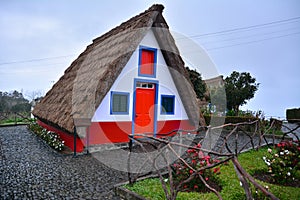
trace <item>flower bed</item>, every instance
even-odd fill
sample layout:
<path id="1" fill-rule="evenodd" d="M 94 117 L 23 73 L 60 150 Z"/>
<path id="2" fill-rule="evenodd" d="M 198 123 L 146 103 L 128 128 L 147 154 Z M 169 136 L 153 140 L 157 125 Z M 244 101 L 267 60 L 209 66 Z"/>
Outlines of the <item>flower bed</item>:
<path id="1" fill-rule="evenodd" d="M 46 142 L 49 146 L 58 151 L 62 151 L 64 148 L 64 142 L 55 132 L 49 131 L 48 131 L 40 126 L 35 122 L 33 122 L 28 125 L 28 128 L 32 131 L 38 136 Z"/>
<path id="2" fill-rule="evenodd" d="M 179 186 L 180 191 L 197 192 L 211 192 L 204 184 L 198 175 L 202 176 L 209 185 L 213 185 L 213 187 L 219 191 L 222 189 L 219 185 L 219 180 L 216 175 L 220 174 L 220 167 L 213 168 L 201 170 L 203 168 L 208 167 L 219 162 L 220 161 L 216 159 L 212 159 L 209 155 L 206 155 L 201 151 L 196 148 L 201 148 L 200 143 L 193 149 L 188 149 L 187 152 L 185 162 L 179 161 L 173 164 L 173 170 L 174 184 Z M 186 182 L 192 175 L 194 178 L 187 182 Z"/>
<path id="3" fill-rule="evenodd" d="M 222 165 L 220 169 L 221 172 L 219 176 L 220 184 L 223 187 L 220 193 L 223 199 L 245 199 L 245 194 L 236 175 L 235 171 L 231 162 L 227 165 Z M 157 178 L 152 178 L 139 181 L 132 186 L 128 185 L 124 186 L 126 188 L 146 198 L 151 199 L 166 199 L 159 179 Z M 262 172 L 268 169 L 262 158 L 266 154 L 267 148 L 262 148 L 257 151 L 253 150 L 245 153 L 242 153 L 239 157 L 239 161 L 246 171 L 251 174 L 254 174 L 258 171 Z M 272 184 L 264 181 L 256 180 L 276 196 L 283 200 L 298 199 L 300 194 L 300 188 L 296 187 L 288 187 L 280 185 Z M 216 195 L 212 192 L 208 193 L 194 192 L 179 192 L 176 199 L 217 199 Z M 259 199 L 263 199 L 264 198 L 260 192 L 258 192 L 252 187 L 253 196 Z"/>
<path id="4" fill-rule="evenodd" d="M 267 149 L 268 154 L 262 157 L 264 162 L 267 167 L 267 172 L 270 176 L 269 177 L 269 181 L 273 183 L 287 185 L 293 184 L 299 182 L 300 176 L 299 172 L 300 166 L 300 143 L 295 141 L 283 141 L 276 145 L 273 149 L 269 148 Z"/>

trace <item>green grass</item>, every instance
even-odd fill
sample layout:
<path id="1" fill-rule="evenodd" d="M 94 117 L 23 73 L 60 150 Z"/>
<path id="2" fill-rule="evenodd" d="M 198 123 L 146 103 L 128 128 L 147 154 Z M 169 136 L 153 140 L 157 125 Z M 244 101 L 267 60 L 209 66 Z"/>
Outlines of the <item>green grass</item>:
<path id="1" fill-rule="evenodd" d="M 31 122 L 35 121 L 35 119 L 32 119 L 28 117 L 29 119 L 29 120 L 22 118 L 16 118 L 16 120 L 13 118 L 8 119 L 4 120 L 0 120 L 0 125 L 6 125 L 21 124 L 27 124 Z"/>
<path id="2" fill-rule="evenodd" d="M 245 199 L 244 191 L 240 184 L 233 167 L 233 165 L 230 161 L 229 165 L 223 166 L 221 168 L 221 173 L 219 177 L 221 181 L 222 189 L 220 193 L 224 199 L 237 200 Z M 166 199 L 160 182 L 158 178 L 151 178 L 140 181 L 136 183 L 132 186 L 126 185 L 124 187 L 145 197 L 148 199 L 157 200 L 161 200 Z M 251 151 L 244 153 L 239 156 L 239 160 L 242 166 L 246 169 L 248 173 L 253 174 L 257 170 L 262 170 L 267 168 L 263 161 L 262 157 L 267 154 L 266 148 L 263 148 L 258 151 Z M 284 200 L 299 199 L 300 193 L 300 188 L 280 186 L 267 183 L 257 180 L 262 186 L 268 186 L 270 191 L 271 192 L 280 199 Z M 179 192 L 177 196 L 177 200 L 194 199 L 207 199 L 209 200 L 214 199 L 218 199 L 214 193 L 204 193 L 206 194 L 195 193 Z"/>

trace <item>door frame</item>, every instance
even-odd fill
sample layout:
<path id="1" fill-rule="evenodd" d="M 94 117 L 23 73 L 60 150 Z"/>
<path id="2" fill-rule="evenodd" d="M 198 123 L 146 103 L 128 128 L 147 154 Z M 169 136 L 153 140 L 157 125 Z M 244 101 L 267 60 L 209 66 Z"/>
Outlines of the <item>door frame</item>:
<path id="1" fill-rule="evenodd" d="M 153 128 L 154 135 L 152 136 L 156 137 L 157 125 L 157 118 L 158 96 L 159 82 L 158 80 L 154 80 L 144 79 L 134 78 L 133 91 L 133 104 L 132 121 L 132 136 L 134 136 L 135 132 L 135 122 L 136 104 L 136 83 L 138 82 L 151 83 L 155 84 L 155 90 L 154 107 L 154 130 Z"/>

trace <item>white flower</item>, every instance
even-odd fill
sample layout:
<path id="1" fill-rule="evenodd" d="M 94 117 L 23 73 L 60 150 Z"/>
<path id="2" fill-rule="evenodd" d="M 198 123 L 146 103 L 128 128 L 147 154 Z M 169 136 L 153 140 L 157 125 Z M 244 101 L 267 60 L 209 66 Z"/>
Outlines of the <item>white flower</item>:
<path id="1" fill-rule="evenodd" d="M 267 157 L 263 156 L 263 160 L 266 160 L 266 158 Z"/>
<path id="2" fill-rule="evenodd" d="M 284 155 L 284 152 L 280 152 L 280 155 Z"/>
<path id="3" fill-rule="evenodd" d="M 265 188 L 268 190 L 269 188 L 266 184 Z"/>
<path id="4" fill-rule="evenodd" d="M 168 178 L 167 178 L 163 180 L 165 181 L 163 182 L 168 182 Z"/>
<path id="5" fill-rule="evenodd" d="M 272 149 L 268 148 L 268 152 L 271 153 L 272 151 Z"/>
<path id="6" fill-rule="evenodd" d="M 241 181 L 240 182 L 240 186 L 242 186 L 243 185 Z"/>
<path id="7" fill-rule="evenodd" d="M 290 176 L 291 175 L 290 172 L 287 172 L 287 175 Z"/>
<path id="8" fill-rule="evenodd" d="M 289 154 L 289 151 L 287 150 L 285 150 L 284 153 Z"/>
<path id="9" fill-rule="evenodd" d="M 273 155 L 276 157 L 279 157 L 279 155 L 277 154 Z"/>

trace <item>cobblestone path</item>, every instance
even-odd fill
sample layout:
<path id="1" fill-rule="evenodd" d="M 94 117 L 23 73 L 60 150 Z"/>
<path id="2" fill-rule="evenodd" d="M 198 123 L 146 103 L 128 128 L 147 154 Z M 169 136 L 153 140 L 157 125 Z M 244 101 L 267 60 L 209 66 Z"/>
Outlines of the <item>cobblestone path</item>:
<path id="1" fill-rule="evenodd" d="M 24 126 L 19 126 L 15 127 L 0 127 L 0 199 L 91 199 L 119 199 L 113 192 L 113 185 L 126 180 L 126 174 L 107 167 L 91 156 L 79 156 L 75 158 L 69 155 L 62 155 L 55 152 L 43 143 Z"/>

